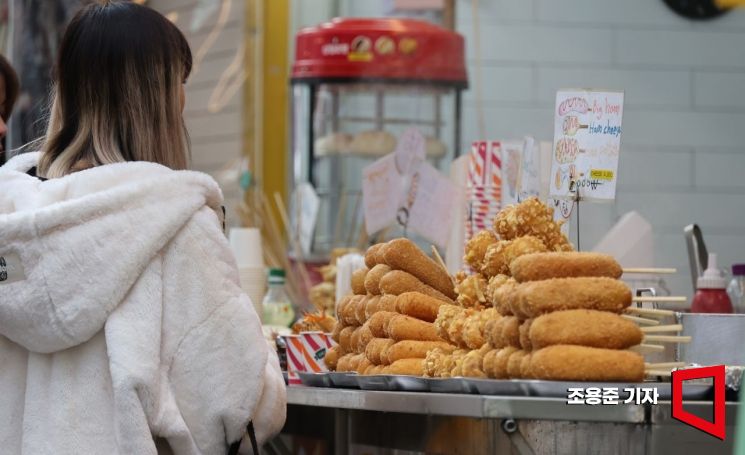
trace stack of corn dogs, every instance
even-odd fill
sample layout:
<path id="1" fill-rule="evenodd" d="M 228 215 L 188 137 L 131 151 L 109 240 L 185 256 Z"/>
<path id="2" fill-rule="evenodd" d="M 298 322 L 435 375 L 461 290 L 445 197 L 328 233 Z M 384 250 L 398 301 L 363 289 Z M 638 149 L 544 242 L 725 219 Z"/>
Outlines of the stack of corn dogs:
<path id="1" fill-rule="evenodd" d="M 362 374 L 394 374 L 422 376 L 424 372 L 423 363 L 428 352 L 436 348 L 448 353 L 456 349 L 438 335 L 433 323 L 442 305 L 453 304 L 456 296 L 451 276 L 408 239 L 397 239 L 370 247 L 365 256 L 366 268 L 355 272 L 352 277 L 353 294 L 344 298 L 337 307 L 338 321 L 332 335 L 339 345 L 327 351 L 325 361 L 330 370 L 355 372 Z"/>

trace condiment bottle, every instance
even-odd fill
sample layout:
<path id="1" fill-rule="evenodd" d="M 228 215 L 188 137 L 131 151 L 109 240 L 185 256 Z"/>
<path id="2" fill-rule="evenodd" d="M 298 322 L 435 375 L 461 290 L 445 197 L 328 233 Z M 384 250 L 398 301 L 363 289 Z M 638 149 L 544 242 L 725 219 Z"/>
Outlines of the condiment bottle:
<path id="1" fill-rule="evenodd" d="M 268 280 L 268 291 L 263 301 L 263 316 L 262 321 L 265 326 L 273 326 L 288 327 L 294 320 L 295 314 L 293 310 L 292 304 L 284 289 L 285 279 L 285 272 L 281 269 L 270 269 Z"/>
<path id="2" fill-rule="evenodd" d="M 694 297 L 690 312 L 697 313 L 732 313 L 733 309 L 730 299 L 726 291 L 726 281 L 717 267 L 717 255 L 711 252 L 708 257 L 708 266 L 704 273 L 697 281 L 697 291 Z"/>

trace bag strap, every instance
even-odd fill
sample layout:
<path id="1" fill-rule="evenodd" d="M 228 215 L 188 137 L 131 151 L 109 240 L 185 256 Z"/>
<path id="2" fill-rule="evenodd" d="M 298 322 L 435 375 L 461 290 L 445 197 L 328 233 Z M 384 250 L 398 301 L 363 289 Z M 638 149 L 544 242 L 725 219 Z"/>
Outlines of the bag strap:
<path id="1" fill-rule="evenodd" d="M 260 454 L 256 437 L 255 432 L 254 426 L 252 421 L 250 421 L 247 427 L 247 431 L 251 445 L 252 449 L 254 455 L 260 455 Z M 241 444 L 242 439 L 239 440 L 231 444 L 228 451 L 228 455 L 237 455 Z"/>

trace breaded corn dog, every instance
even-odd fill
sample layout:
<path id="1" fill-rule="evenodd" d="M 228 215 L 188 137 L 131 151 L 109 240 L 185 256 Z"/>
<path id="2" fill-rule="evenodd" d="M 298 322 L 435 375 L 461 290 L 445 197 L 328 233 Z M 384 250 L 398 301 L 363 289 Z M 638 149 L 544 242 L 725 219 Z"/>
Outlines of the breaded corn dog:
<path id="1" fill-rule="evenodd" d="M 521 370 L 522 360 L 528 355 L 527 351 L 521 349 L 516 351 L 510 355 L 507 365 L 507 374 L 508 378 L 513 379 L 517 379 L 521 378 Z"/>
<path id="2" fill-rule="evenodd" d="M 378 264 L 383 263 L 382 259 L 379 255 L 380 250 L 386 243 L 379 243 L 369 247 L 365 255 L 365 263 L 367 268 L 371 269 Z"/>
<path id="3" fill-rule="evenodd" d="M 358 329 L 359 334 L 357 338 L 357 347 L 356 352 L 361 353 L 366 353 L 366 348 L 368 344 L 374 337 L 371 331 L 368 326 L 363 326 Z"/>
<path id="4" fill-rule="evenodd" d="M 366 356 L 371 363 L 378 365 L 383 364 L 381 356 L 384 351 L 389 347 L 395 343 L 395 341 L 387 338 L 374 338 L 367 344 L 365 352 Z"/>
<path id="5" fill-rule="evenodd" d="M 369 296 L 366 303 L 364 312 L 365 314 L 365 321 L 371 317 L 375 313 L 378 311 L 379 304 L 382 296 Z"/>
<path id="6" fill-rule="evenodd" d="M 382 295 L 379 302 L 377 307 L 377 311 L 382 311 L 397 312 L 397 296 L 389 294 L 387 295 Z"/>
<path id="7" fill-rule="evenodd" d="M 426 358 L 428 352 L 438 348 L 442 351 L 449 353 L 453 351 L 455 347 L 445 342 L 431 341 L 402 340 L 395 343 L 387 347 L 387 348 L 381 356 L 381 361 L 386 364 L 390 364 L 398 360 L 406 358 Z"/>
<path id="8" fill-rule="evenodd" d="M 384 264 L 377 264 L 371 269 L 366 274 L 364 282 L 364 286 L 367 292 L 372 295 L 380 295 L 381 293 L 379 286 L 380 280 L 384 275 L 392 270 L 390 267 Z"/>
<path id="9" fill-rule="evenodd" d="M 492 371 L 495 379 L 508 379 L 508 371 L 507 371 L 509 359 L 513 353 L 519 350 L 513 346 L 509 346 L 498 350 L 493 363 L 492 367 Z"/>
<path id="10" fill-rule="evenodd" d="M 410 239 L 400 238 L 389 241 L 383 251 L 384 260 L 391 268 L 407 272 L 417 278 L 423 283 L 435 289 L 450 299 L 456 298 L 452 281 L 448 273 L 444 270 L 433 260 L 418 248 Z"/>
<path id="11" fill-rule="evenodd" d="M 444 303 L 443 301 L 417 292 L 408 292 L 398 296 L 396 300 L 396 306 L 399 313 L 403 314 L 428 322 L 435 322 L 439 309 Z"/>
<path id="12" fill-rule="evenodd" d="M 532 352 L 528 352 L 522 359 L 520 369 L 520 377 L 523 379 L 534 379 L 530 368 L 530 364 L 532 356 Z"/>
<path id="13" fill-rule="evenodd" d="M 359 348 L 359 340 L 361 333 L 361 327 L 356 327 L 352 333 L 349 340 L 349 350 L 356 354 L 360 354 L 362 352 Z"/>
<path id="14" fill-rule="evenodd" d="M 363 325 L 367 319 L 365 311 L 368 303 L 372 298 L 377 298 L 380 296 L 365 296 L 364 298 L 357 301 L 355 309 L 355 318 L 357 325 Z"/>
<path id="15" fill-rule="evenodd" d="M 336 367 L 336 371 L 341 372 L 350 372 L 355 370 L 352 365 L 352 361 L 354 354 L 349 353 L 342 356 L 338 359 Z"/>
<path id="16" fill-rule="evenodd" d="M 324 357 L 324 363 L 327 368 L 331 371 L 335 371 L 342 352 L 341 347 L 337 345 L 332 347 L 326 351 L 326 355 Z"/>
<path id="17" fill-rule="evenodd" d="M 631 351 L 606 349 L 582 346 L 554 345 L 533 352 L 531 357 L 530 368 L 532 375 L 538 379 L 572 381 L 586 381 L 641 382 L 644 378 L 645 369 L 644 358 L 640 355 Z"/>
<path id="18" fill-rule="evenodd" d="M 399 295 L 408 292 L 419 292 L 441 300 L 447 303 L 454 303 L 451 299 L 435 289 L 423 283 L 414 276 L 404 271 L 394 270 L 384 275 L 380 282 L 380 289 L 384 294 Z"/>
<path id="19" fill-rule="evenodd" d="M 586 252 L 554 252 L 550 253 L 537 253 L 521 256 L 513 261 L 510 265 L 511 274 L 518 282 L 536 281 L 554 278 L 589 277 L 605 277 L 619 279 L 623 273 L 620 264 L 610 255 Z"/>
<path id="20" fill-rule="evenodd" d="M 536 237 L 529 236 L 519 237 L 512 240 L 502 240 L 491 245 L 487 250 L 481 270 L 484 275 L 488 277 L 492 277 L 501 274 L 510 274 L 510 263 L 520 256 L 532 253 L 538 253 L 547 251 L 546 247 L 542 241 Z"/>
<path id="21" fill-rule="evenodd" d="M 341 313 L 337 316 L 343 321 L 345 325 L 354 326 L 359 325 L 356 315 L 356 311 L 360 302 L 366 299 L 366 295 L 354 295 L 343 307 Z"/>
<path id="22" fill-rule="evenodd" d="M 530 317 L 536 317 L 542 314 L 560 310 L 575 309 L 592 309 L 619 313 L 631 304 L 631 291 L 623 282 L 609 278 L 582 278 L 563 278 L 540 281 L 528 282 L 518 285 L 517 294 L 522 312 Z"/>
<path id="23" fill-rule="evenodd" d="M 341 330 L 345 327 L 342 322 L 338 321 L 337 321 L 332 332 L 331 337 L 334 341 L 338 344 L 340 340 L 340 336 Z"/>
<path id="24" fill-rule="evenodd" d="M 372 315 L 372 316 L 366 323 L 374 337 L 377 338 L 387 338 L 385 331 L 389 321 L 394 316 L 399 313 L 384 311 L 380 311 Z"/>
<path id="25" fill-rule="evenodd" d="M 358 374 L 363 375 L 361 374 L 366 374 L 367 369 L 373 366 L 373 365 L 363 354 L 363 356 L 358 363 L 356 368 L 355 369 Z"/>
<path id="26" fill-rule="evenodd" d="M 380 375 L 384 373 L 385 365 L 372 365 L 372 366 L 368 368 L 365 374 L 366 375 Z"/>
<path id="27" fill-rule="evenodd" d="M 501 286 L 493 292 L 492 297 L 493 298 L 492 303 L 494 307 L 501 315 L 506 316 L 513 315 L 512 310 L 512 302 L 517 296 L 516 292 L 517 290 L 517 283 L 514 279 L 510 278 Z"/>
<path id="28" fill-rule="evenodd" d="M 434 325 L 408 316 L 398 314 L 390 318 L 387 327 L 387 336 L 397 341 L 407 340 L 430 341 L 444 341 L 438 335 Z"/>
<path id="29" fill-rule="evenodd" d="M 339 345 L 344 352 L 347 353 L 351 352 L 354 350 L 351 343 L 352 336 L 356 328 L 352 326 L 348 326 L 341 330 L 340 335 Z"/>
<path id="30" fill-rule="evenodd" d="M 530 337 L 530 328 L 534 320 L 532 319 L 527 319 L 520 324 L 519 331 L 519 336 L 520 346 L 523 350 L 530 351 L 533 349 Z"/>
<path id="31" fill-rule="evenodd" d="M 364 285 L 367 272 L 368 273 L 369 269 L 364 268 L 356 270 L 352 273 L 351 282 L 352 292 L 356 295 L 363 295 L 368 294 Z"/>
<path id="32" fill-rule="evenodd" d="M 491 341 L 493 346 L 498 347 L 506 347 L 510 346 L 518 348 L 520 347 L 519 329 L 520 322 L 515 316 L 505 316 L 496 323 L 491 334 Z"/>
<path id="33" fill-rule="evenodd" d="M 484 230 L 479 232 L 470 239 L 468 241 L 465 246 L 465 251 L 464 262 L 470 266 L 473 270 L 480 270 L 484 257 L 489 246 L 498 241 L 498 240 L 495 234 L 489 230 Z"/>
<path id="34" fill-rule="evenodd" d="M 419 376 L 423 376 L 424 372 L 424 359 L 418 358 L 413 359 L 399 359 L 383 369 L 385 374 Z"/>
<path id="35" fill-rule="evenodd" d="M 603 311 L 589 310 L 580 310 L 559 311 L 545 314 L 535 319 L 530 329 L 530 335 L 531 343 L 535 349 L 558 344 L 567 345 L 578 345 L 601 348 L 614 349 L 624 349 L 642 343 L 643 333 L 636 324 L 623 318 L 617 314 Z"/>

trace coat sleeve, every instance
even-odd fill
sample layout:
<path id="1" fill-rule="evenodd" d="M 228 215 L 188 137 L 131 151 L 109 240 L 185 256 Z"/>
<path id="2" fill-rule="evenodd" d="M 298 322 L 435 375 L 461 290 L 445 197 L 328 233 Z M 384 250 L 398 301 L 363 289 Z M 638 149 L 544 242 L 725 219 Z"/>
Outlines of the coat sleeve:
<path id="1" fill-rule="evenodd" d="M 198 213 L 170 247 L 164 262 L 164 311 L 164 336 L 170 332 L 182 334 L 178 337 L 164 337 L 165 352 L 172 351 L 168 379 L 173 400 L 193 442 L 202 453 L 226 453 L 227 445 L 244 437 L 248 422 L 252 420 L 261 443 L 280 430 L 285 420 L 286 406 L 285 387 L 276 354 L 263 339 L 260 322 L 247 295 L 239 288 L 236 264 L 214 212 L 207 209 Z"/>

